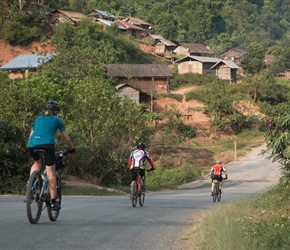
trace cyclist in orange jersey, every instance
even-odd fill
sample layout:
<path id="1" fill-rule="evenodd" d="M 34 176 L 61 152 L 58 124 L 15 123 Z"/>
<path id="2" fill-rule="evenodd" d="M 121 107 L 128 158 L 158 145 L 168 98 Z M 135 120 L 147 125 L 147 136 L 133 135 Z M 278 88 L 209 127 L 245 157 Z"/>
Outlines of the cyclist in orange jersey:
<path id="1" fill-rule="evenodd" d="M 222 165 L 221 161 L 219 160 L 217 160 L 215 165 L 213 166 L 212 167 L 210 173 L 212 179 L 211 196 L 213 196 L 213 192 L 214 186 L 213 180 L 219 180 L 220 182 L 219 190 L 221 193 L 222 185 L 222 180 L 223 182 L 222 173 L 224 172 L 227 180 L 228 175 L 225 168 Z"/>

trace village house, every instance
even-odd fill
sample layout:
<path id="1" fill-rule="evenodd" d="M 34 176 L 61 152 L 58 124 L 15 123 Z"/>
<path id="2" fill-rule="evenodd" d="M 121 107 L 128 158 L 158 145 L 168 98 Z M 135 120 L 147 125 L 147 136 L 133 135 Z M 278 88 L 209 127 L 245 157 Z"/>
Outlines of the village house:
<path id="1" fill-rule="evenodd" d="M 191 56 L 186 56 L 174 62 L 179 65 L 178 66 L 178 73 L 180 74 L 189 73 L 202 74 L 206 74 L 210 73 L 211 74 L 215 74 L 215 69 L 211 69 L 216 63 L 220 61 L 220 59 L 218 58 L 211 57 Z"/>
<path id="2" fill-rule="evenodd" d="M 52 54 L 47 54 L 43 55 L 39 54 L 24 54 L 18 56 L 7 63 L 1 67 L 0 66 L 0 70 L 4 70 L 9 72 L 8 77 L 13 80 L 16 79 L 25 79 L 29 77 L 29 75 L 36 71 L 38 67 L 42 64 L 50 62 L 52 59 Z"/>
<path id="3" fill-rule="evenodd" d="M 226 80 L 230 81 L 230 83 L 236 83 L 237 76 L 236 78 L 237 72 L 240 67 L 230 60 L 220 60 L 220 61 L 215 64 L 215 65 L 210 68 L 214 70 L 215 70 L 216 74 L 219 79 Z"/>
<path id="4" fill-rule="evenodd" d="M 90 14 L 87 15 L 92 16 L 95 21 L 98 19 L 106 20 L 111 21 L 112 21 L 112 22 L 116 20 L 116 16 L 113 15 L 105 11 L 99 10 L 97 10 L 93 9 Z"/>
<path id="5" fill-rule="evenodd" d="M 106 71 L 108 76 L 116 79 L 116 85 L 122 84 L 126 83 L 136 89 L 146 93 L 170 93 L 170 79 L 174 78 L 169 70 L 167 65 L 163 64 L 106 64 Z"/>
<path id="6" fill-rule="evenodd" d="M 117 96 L 120 98 L 124 98 L 126 97 L 130 99 L 134 102 L 138 104 L 140 103 L 144 103 L 146 108 L 151 110 L 152 109 L 153 99 L 153 95 L 151 94 L 146 93 L 140 90 L 135 88 L 128 84 L 124 83 L 125 84 L 118 84 L 116 87 L 118 90 Z"/>
<path id="7" fill-rule="evenodd" d="M 144 41 L 145 41 L 150 44 L 153 45 L 159 40 L 166 40 L 163 36 L 159 35 L 149 34 L 151 33 L 147 34 L 141 39 Z"/>
<path id="8" fill-rule="evenodd" d="M 151 28 L 151 24 L 139 18 L 130 16 L 126 16 L 123 20 L 124 21 L 130 23 L 143 29 L 147 32 L 145 33 L 150 33 Z"/>
<path id="9" fill-rule="evenodd" d="M 114 23 L 113 21 L 105 20 L 106 19 L 101 19 L 97 18 L 96 21 L 96 22 L 102 26 L 103 26 L 103 30 L 106 30 L 107 27 L 111 27 Z M 118 28 L 122 31 L 126 32 L 126 29 L 122 28 L 124 27 L 118 26 Z"/>
<path id="10" fill-rule="evenodd" d="M 154 46 L 154 53 L 157 55 L 166 57 L 168 55 L 173 53 L 173 50 L 178 46 L 172 42 L 168 40 L 163 39 L 159 39 L 155 41 Z"/>
<path id="11" fill-rule="evenodd" d="M 208 56 L 212 54 L 211 50 L 206 47 L 202 44 L 186 43 L 179 43 L 179 44 L 173 51 L 176 55 L 193 56 Z"/>
<path id="12" fill-rule="evenodd" d="M 78 26 L 78 23 L 83 19 L 88 18 L 88 17 L 81 13 L 77 12 L 60 10 L 55 10 L 49 13 L 50 19 L 50 24 L 56 27 L 60 24 L 58 23 L 67 23 L 71 24 L 75 26 Z"/>
<path id="13" fill-rule="evenodd" d="M 142 38 L 145 34 L 145 30 L 143 28 L 139 27 L 127 22 L 120 20 L 116 20 L 115 23 L 119 26 L 123 28 L 122 30 L 127 37 L 133 37 L 138 39 L 142 39 Z"/>
<path id="14" fill-rule="evenodd" d="M 230 60 L 237 63 L 240 62 L 240 61 L 242 57 L 246 52 L 247 51 L 237 48 L 230 48 L 224 51 L 220 54 L 219 58 L 223 60 Z"/>

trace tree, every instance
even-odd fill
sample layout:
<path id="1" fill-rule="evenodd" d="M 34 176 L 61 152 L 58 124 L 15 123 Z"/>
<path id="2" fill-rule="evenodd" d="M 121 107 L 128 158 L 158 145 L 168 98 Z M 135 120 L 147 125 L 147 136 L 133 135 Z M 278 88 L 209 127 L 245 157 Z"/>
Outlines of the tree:
<path id="1" fill-rule="evenodd" d="M 267 112 L 268 116 L 266 121 L 268 128 L 266 135 L 266 143 L 267 149 L 262 153 L 269 153 L 268 159 L 272 159 L 274 163 L 275 162 L 281 163 L 282 169 L 286 170 L 285 175 L 289 181 L 290 175 L 290 116 L 290 103 L 286 102 L 270 108 Z"/>
<path id="2" fill-rule="evenodd" d="M 256 101 L 257 99 L 257 92 L 259 87 L 259 83 L 256 79 L 256 75 L 262 71 L 264 65 L 265 51 L 263 47 L 259 44 L 254 42 L 249 45 L 246 50 L 247 52 L 248 53 L 244 54 L 241 60 L 241 64 L 240 64 L 246 74 L 249 74 L 255 87 L 254 89 L 254 93 L 253 100 Z"/>

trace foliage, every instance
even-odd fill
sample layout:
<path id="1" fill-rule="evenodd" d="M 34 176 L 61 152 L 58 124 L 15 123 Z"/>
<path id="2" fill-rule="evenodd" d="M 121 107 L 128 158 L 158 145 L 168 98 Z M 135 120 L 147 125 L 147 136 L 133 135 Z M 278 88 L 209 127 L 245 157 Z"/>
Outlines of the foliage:
<path id="1" fill-rule="evenodd" d="M 177 107 L 173 104 L 169 105 L 171 106 L 165 106 L 165 108 L 162 112 L 162 119 L 166 121 L 166 123 L 164 127 L 163 126 L 164 134 L 164 143 L 173 142 L 179 142 L 183 141 L 187 138 L 189 139 L 194 138 L 196 134 L 194 129 L 193 127 L 184 125 L 180 115 L 182 115 L 180 111 L 175 108 Z"/>
<path id="2" fill-rule="evenodd" d="M 268 128 L 266 135 L 266 140 L 267 148 L 264 153 L 266 152 L 270 153 L 268 158 L 278 162 L 282 164 L 282 167 L 288 172 L 284 172 L 289 179 L 290 177 L 290 161 L 289 163 L 290 155 L 290 149 L 289 145 L 290 139 L 290 133 L 289 129 L 290 123 L 290 102 L 285 102 L 287 103 L 282 103 L 272 107 L 267 110 L 268 118 L 266 121 Z"/>
<path id="3" fill-rule="evenodd" d="M 204 75 L 189 73 L 181 74 L 175 73 L 173 78 L 170 83 L 170 86 L 173 90 L 181 87 L 190 86 L 198 86 L 205 85 L 217 79 L 215 75 L 211 74 Z"/>
<path id="4" fill-rule="evenodd" d="M 162 188 L 169 188 L 184 184 L 195 180 L 199 179 L 201 175 L 201 171 L 199 170 L 195 170 L 192 166 L 188 164 L 184 164 L 179 168 L 172 168 L 160 167 L 158 166 L 154 172 L 146 175 L 146 189 L 153 190 L 154 190 Z"/>
<path id="5" fill-rule="evenodd" d="M 182 102 L 183 98 L 183 95 L 179 94 L 173 94 L 169 93 L 167 94 L 157 94 L 156 96 L 157 98 L 161 97 L 164 98 L 169 97 L 167 98 L 172 98 L 180 102 Z"/>
<path id="6" fill-rule="evenodd" d="M 282 180 L 278 185 L 266 192 L 261 194 L 250 200 L 241 200 L 217 209 L 218 216 L 209 212 L 205 214 L 199 222 L 200 224 L 196 240 L 199 245 L 202 245 L 203 249 L 235 249 L 237 240 L 239 240 L 239 249 L 287 249 L 290 243 L 289 230 L 290 223 L 288 214 L 289 208 L 289 182 L 285 183 Z M 208 244 L 208 236 L 213 240 Z M 215 227 L 212 226 L 214 223 Z"/>
<path id="7" fill-rule="evenodd" d="M 204 101 L 206 105 L 204 111 L 209 117 L 213 117 L 212 125 L 214 129 L 219 130 L 223 130 L 232 129 L 237 132 L 241 131 L 244 128 L 250 127 L 250 120 L 245 116 L 241 113 L 234 107 L 234 103 L 246 97 L 238 94 L 232 95 L 228 94 L 227 84 L 222 81 L 217 81 L 208 85 L 208 87 L 203 90 Z"/>

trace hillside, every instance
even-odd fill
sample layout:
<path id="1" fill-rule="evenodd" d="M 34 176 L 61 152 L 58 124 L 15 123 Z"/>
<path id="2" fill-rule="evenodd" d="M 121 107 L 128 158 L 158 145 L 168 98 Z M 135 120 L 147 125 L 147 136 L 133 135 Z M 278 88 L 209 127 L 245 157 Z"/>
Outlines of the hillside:
<path id="1" fill-rule="evenodd" d="M 2 40 L 0 40 L 0 65 L 4 65 L 5 64 L 16 57 L 21 54 L 48 53 L 54 52 L 54 48 L 51 46 L 49 42 L 45 43 L 40 43 L 39 41 L 35 41 L 25 48 L 18 46 L 13 46 L 9 44 Z"/>

